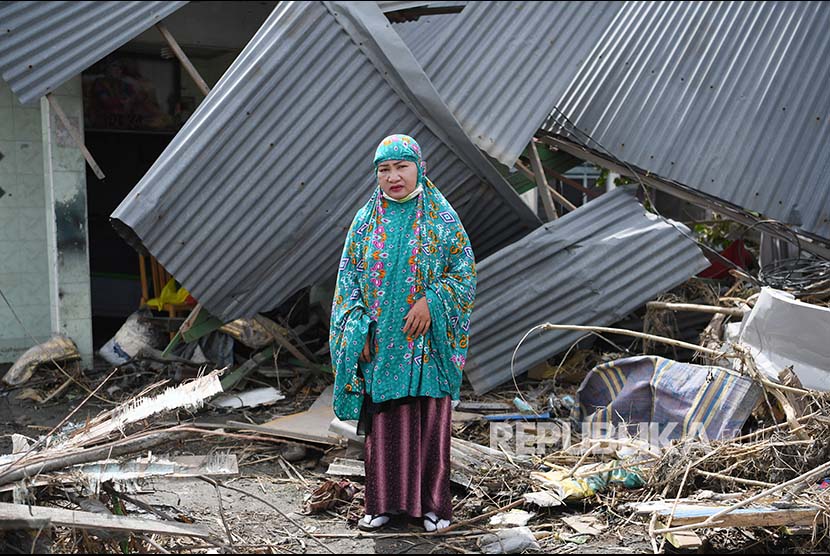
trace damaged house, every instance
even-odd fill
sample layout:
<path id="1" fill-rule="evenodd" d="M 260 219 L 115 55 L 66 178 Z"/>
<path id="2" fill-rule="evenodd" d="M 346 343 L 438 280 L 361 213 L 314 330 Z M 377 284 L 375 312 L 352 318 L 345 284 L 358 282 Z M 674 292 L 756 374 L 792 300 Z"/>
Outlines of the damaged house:
<path id="1" fill-rule="evenodd" d="M 826 25 L 830 10 L 818 2 L 9 2 L 0 2 L 0 360 L 14 364 L 4 383 L 20 388 L 39 366 L 71 361 L 74 375 L 45 398 L 51 400 L 87 371 L 150 359 L 173 380 L 205 384 L 205 399 L 243 384 L 265 386 L 214 400 L 212 410 L 270 406 L 330 379 L 327 341 L 307 336 L 326 328 L 339 255 L 352 217 L 377 186 L 366 160 L 381 137 L 401 131 L 416 137 L 428 156 L 429 173 L 460 215 L 477 257 L 479 286 L 470 329 L 465 392 L 482 399 L 457 407 L 464 431 L 495 422 L 545 423 L 559 417 L 617 425 L 679 418 L 685 425 L 670 441 L 700 442 L 689 425 L 772 443 L 758 431 L 787 431 L 786 446 L 804 446 L 803 463 L 764 479 L 730 447 L 702 448 L 684 474 L 671 470 L 680 453 L 642 448 L 634 460 L 615 452 L 611 462 L 582 439 L 583 452 L 552 452 L 533 463 L 512 439 L 515 460 L 499 446 L 453 437 L 453 484 L 474 493 L 492 467 L 515 473 L 516 497 L 492 487 L 490 504 L 469 502 L 470 523 L 496 514 L 511 524 L 478 546 L 481 550 L 538 549 L 574 538 L 525 527 L 533 516 L 513 513 L 523 503 L 548 517 L 575 500 L 596 499 L 613 485 L 654 490 L 660 501 L 628 500 L 628 513 L 652 519 L 645 542 L 692 547 L 703 541 L 682 534 L 726 519 L 727 527 L 770 523 L 817 528 L 827 506 L 808 506 L 790 480 L 812 490 L 827 471 L 811 442 L 821 436 L 824 392 L 830 391 L 830 355 L 824 346 L 806 351 L 792 346 L 818 345 L 827 324 L 830 259 L 830 147 Z M 315 401 L 260 423 L 228 421 L 230 433 L 293 443 L 299 454 L 343 449 L 328 474 L 361 477 L 360 438 L 352 424 L 333 419 L 326 390 Z M 83 431 L 20 445 L 0 475 L 0 487 L 26 477 L 48 450 L 88 450 L 81 463 L 103 469 L 95 450 L 112 439 L 122 413 L 115 410 Z M 688 489 L 690 474 L 709 484 L 760 488 L 729 510 L 717 495 L 703 510 Z M 149 458 L 128 465 L 193 475 L 206 466 L 222 477 L 239 473 L 235 461 L 161 462 Z M 654 327 L 658 314 L 677 311 L 673 349 L 688 350 L 683 362 L 646 351 L 669 335 Z M 327 510 L 354 494 L 351 484 L 325 483 L 305 506 Z M 707 272 L 724 280 L 698 287 L 707 303 L 665 297 Z M 205 530 L 170 523 L 153 533 L 219 542 Z M 725 250 L 703 240 L 701 229 L 735 222 Z M 125 422 L 130 427 L 180 406 L 131 401 L 127 416 L 146 404 L 160 407 Z M 553 392 L 563 366 L 577 373 L 579 386 L 566 396 Z M 579 535 L 597 536 L 603 528 L 591 523 L 564 522 Z M 785 491 L 794 510 L 785 517 L 773 502 Z M 304 484 L 308 481 L 280 455 L 284 472 Z M 526 400 L 518 383 L 543 379 Z M 753 264 L 744 244 L 757 240 L 760 259 Z M 155 338 L 144 341 L 131 332 L 138 321 Z M 72 520 L 49 512 L 39 517 L 60 525 Z M 632 329 L 643 344 L 621 342 Z M 322 541 L 299 525 L 300 537 Z M 752 445 L 766 458 L 769 445 Z"/>

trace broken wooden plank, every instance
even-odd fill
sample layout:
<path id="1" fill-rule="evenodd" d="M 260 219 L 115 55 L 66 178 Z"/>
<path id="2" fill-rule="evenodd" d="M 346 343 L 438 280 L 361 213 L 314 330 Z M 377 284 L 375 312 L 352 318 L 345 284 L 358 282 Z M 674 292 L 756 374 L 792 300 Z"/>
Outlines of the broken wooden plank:
<path id="1" fill-rule="evenodd" d="M 274 341 L 287 350 L 300 361 L 303 366 L 317 373 L 324 374 L 329 374 L 328 371 L 312 361 L 295 346 L 291 341 L 288 330 L 262 315 L 259 314 L 254 317 L 255 321 L 264 327 L 272 337 Z"/>
<path id="2" fill-rule="evenodd" d="M 50 525 L 50 520 L 45 518 L 19 518 L 17 519 L 0 519 L 0 531 L 5 530 L 26 530 L 24 529 L 40 530 L 44 529 Z"/>
<path id="3" fill-rule="evenodd" d="M 83 138 L 80 132 L 70 121 L 52 93 L 49 93 L 45 95 L 49 104 L 56 114 L 65 128 L 69 133 L 82 153 L 85 159 L 99 180 L 103 180 L 105 175 L 85 145 Z"/>
<path id="4" fill-rule="evenodd" d="M 562 206 L 570 210 L 576 210 L 576 206 L 572 204 L 569 200 L 548 184 L 544 168 L 541 162 L 536 145 L 537 140 L 533 137 L 529 144 L 529 151 L 532 169 L 532 173 L 528 177 L 534 176 L 530 179 L 535 179 L 539 193 L 542 197 L 546 212 L 550 215 L 548 211 L 548 203 L 554 214 L 557 214 L 553 208 L 551 196 L 555 197 L 558 203 Z M 526 167 L 522 170 L 528 175 Z M 517 161 L 517 168 L 521 163 Z"/>
<path id="5" fill-rule="evenodd" d="M 512 403 L 500 402 L 482 402 L 462 401 L 456 406 L 456 410 L 461 411 L 473 412 L 477 411 L 486 412 L 513 411 L 515 407 Z"/>
<path id="6" fill-rule="evenodd" d="M 204 96 L 208 96 L 210 89 L 195 67 L 184 52 L 168 29 L 166 27 L 163 22 L 157 22 L 156 27 L 163 37 L 182 66 L 197 86 Z"/>
<path id="7" fill-rule="evenodd" d="M 709 526 L 721 528 L 728 527 L 771 527 L 789 525 L 810 525 L 815 521 L 820 511 L 815 508 L 791 508 L 783 509 L 770 506 L 739 508 L 719 518 Z M 657 515 L 663 519 L 672 514 L 672 527 L 677 527 L 702 523 L 708 518 L 727 508 L 720 506 L 678 505 L 673 514 L 671 507 L 664 507 L 656 510 Z"/>
<path id="8" fill-rule="evenodd" d="M 228 409 L 229 408 L 250 408 L 272 404 L 286 398 L 280 391 L 275 388 L 268 386 L 237 393 L 226 394 L 217 398 L 210 402 L 211 406 Z"/>
<path id="9" fill-rule="evenodd" d="M 671 545 L 678 549 L 687 550 L 691 550 L 696 549 L 702 546 L 703 542 L 702 539 L 693 531 L 689 530 L 687 531 L 682 531 L 666 533 L 665 538 Z M 664 528 L 666 528 L 666 523 L 662 522 L 659 524 Z"/>
<path id="10" fill-rule="evenodd" d="M 200 408 L 206 400 L 223 391 L 219 378 L 220 371 L 214 371 L 209 374 L 178 386 L 169 388 L 157 396 L 147 396 L 129 401 L 93 421 L 88 428 L 71 435 L 64 442 L 56 443 L 54 447 L 64 448 L 80 446 L 87 442 L 100 440 L 115 432 L 123 431 L 126 425 L 144 420 L 151 416 L 175 409 L 185 409 L 194 410 Z"/>
<path id="11" fill-rule="evenodd" d="M 451 414 L 451 422 L 462 422 L 477 421 L 483 418 L 481 414 L 458 411 L 454 410 Z"/>
<path id="12" fill-rule="evenodd" d="M 71 466 L 126 454 L 140 452 L 160 444 L 177 440 L 192 433 L 172 430 L 164 430 L 156 432 L 138 435 L 134 438 L 125 439 L 92 448 L 82 449 L 68 453 L 60 450 L 39 452 L 25 460 L 32 461 L 21 466 L 4 467 L 4 471 L 0 475 L 0 484 L 5 484 L 20 480 L 25 477 L 30 477 Z"/>
<path id="13" fill-rule="evenodd" d="M 155 456 L 148 458 L 141 458 L 127 462 L 107 461 L 97 462 L 78 466 L 72 470 L 85 475 L 93 476 L 102 481 L 113 480 L 122 480 L 162 476 L 166 478 L 189 478 L 202 476 L 223 477 L 233 477 L 239 474 L 237 458 L 235 454 L 211 454 L 207 455 L 167 457 L 161 456 Z"/>
<path id="14" fill-rule="evenodd" d="M 63 526 L 82 529 L 116 531 L 136 532 L 165 535 L 194 537 L 208 539 L 212 537 L 211 533 L 200 526 L 181 523 L 174 523 L 140 518 L 106 515 L 80 511 L 38 506 L 30 506 L 0 502 L 0 523 L 9 520 L 17 520 L 29 523 L 34 527 L 47 519 L 53 526 Z"/>
<path id="15" fill-rule="evenodd" d="M 107 460 L 74 466 L 67 470 L 51 474 L 43 474 L 27 483 L 30 488 L 58 483 L 65 484 L 77 483 L 79 478 L 89 480 L 98 485 L 110 480 L 119 481 L 161 477 L 174 479 L 206 476 L 223 478 L 239 476 L 237 457 L 232 454 L 213 454 L 208 455 L 166 457 L 160 456 L 145 457 L 123 462 Z M 14 491 L 16 484 L 0 485 L 0 492 Z"/>
<path id="16" fill-rule="evenodd" d="M 280 417 L 250 430 L 262 430 L 287 438 L 320 444 L 337 445 L 341 444 L 341 437 L 329 431 L 330 424 L 335 417 L 332 406 L 333 394 L 333 386 L 328 386 L 307 411 Z"/>

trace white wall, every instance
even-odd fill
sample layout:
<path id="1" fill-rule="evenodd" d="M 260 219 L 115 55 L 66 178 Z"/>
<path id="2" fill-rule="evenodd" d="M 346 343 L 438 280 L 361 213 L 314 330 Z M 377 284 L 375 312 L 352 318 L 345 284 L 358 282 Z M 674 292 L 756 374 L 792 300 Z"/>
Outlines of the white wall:
<path id="1" fill-rule="evenodd" d="M 36 343 L 48 339 L 51 334 L 50 304 L 42 136 L 40 106 L 23 107 L 4 83 L 0 82 L 0 152 L 4 156 L 0 162 L 0 187 L 5 193 L 0 199 L 0 289 L 23 324 L 18 322 L 5 300 L 0 296 L 0 362 L 14 361 L 21 353 Z"/>

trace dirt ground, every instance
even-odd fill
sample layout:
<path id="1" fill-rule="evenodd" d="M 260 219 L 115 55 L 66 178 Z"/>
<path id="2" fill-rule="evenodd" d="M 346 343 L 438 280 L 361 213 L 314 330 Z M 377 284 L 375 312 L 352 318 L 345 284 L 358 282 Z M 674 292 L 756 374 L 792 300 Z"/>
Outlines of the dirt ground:
<path id="1" fill-rule="evenodd" d="M 198 455 L 214 452 L 236 454 L 241 471 L 238 477 L 220 479 L 222 483 L 239 490 L 221 489 L 221 507 L 216 487 L 200 479 L 150 479 L 134 485 L 120 485 L 119 490 L 129 487 L 128 495 L 208 529 L 216 539 L 228 545 L 228 530 L 232 536 L 233 552 L 278 552 L 355 554 L 480 552 L 475 541 L 486 531 L 482 528 L 466 528 L 446 537 L 425 536 L 420 520 L 400 516 L 375 535 L 363 533 L 347 520 L 344 508 L 308 516 L 303 513 L 303 502 L 326 478 L 327 459 L 323 450 L 308 449 L 306 457 L 291 464 L 303 480 L 281 466 L 276 455 L 284 452 L 285 445 L 278 443 L 269 444 L 212 437 L 193 437 L 156 447 L 153 454 Z M 72 389 L 54 402 L 38 405 L 31 401 L 14 399 L 15 391 L 0 393 L 0 453 L 9 453 L 11 449 L 11 434 L 16 433 L 35 438 L 48 432 L 78 406 L 86 395 L 79 389 Z M 632 528 L 633 534 L 581 545 L 550 538 L 539 541 L 544 552 L 636 553 L 649 551 L 646 536 Z M 179 419 L 218 423 L 230 421 L 264 422 L 291 411 L 278 405 L 256 410 L 222 412 L 206 409 L 194 415 L 180 414 Z M 217 550 L 214 546 L 199 540 L 153 537 L 160 546 L 172 552 L 208 553 Z M 94 399 L 89 401 L 71 418 L 71 422 L 79 423 L 112 407 Z M 136 517 L 152 517 L 135 506 L 127 505 Z M 454 492 L 457 501 L 466 495 L 461 488 Z M 355 507 L 351 516 L 361 515 L 360 508 Z M 55 537 L 62 535 L 58 528 Z"/>
<path id="2" fill-rule="evenodd" d="M 482 552 L 476 541 L 491 529 L 485 521 L 466 526 L 447 536 L 424 535 L 420 521 L 399 517 L 377 534 L 362 533 L 350 521 L 363 514 L 358 503 L 349 510 L 344 505 L 313 515 L 304 514 L 304 500 L 330 477 L 325 475 L 329 460 L 343 452 L 306 447 L 305 457 L 287 455 L 298 445 L 279 442 L 260 442 L 216 436 L 196 436 L 153 448 L 153 454 L 181 455 L 236 454 L 240 472 L 237 477 L 218 479 L 232 489 L 215 486 L 199 479 L 153 479 L 130 485 L 119 485 L 117 489 L 182 520 L 207 528 L 219 545 L 180 537 L 152 537 L 160 548 L 174 553 L 216 553 L 220 550 L 241 553 L 327 553 L 350 554 Z M 539 538 L 540 549 L 525 552 L 621 554 L 653 552 L 646 524 L 597 506 L 579 504 L 546 510 L 525 508 L 538 514 L 530 523 Z M 0 391 L 0 453 L 10 453 L 12 432 L 35 438 L 49 432 L 82 402 L 87 393 L 72 387 L 54 401 L 41 405 L 31 401 L 14 399 L 18 391 Z M 722 553 L 726 547 L 732 553 L 799 553 L 797 538 L 787 539 L 770 532 L 761 534 L 736 530 L 712 530 L 700 535 L 706 539 L 700 553 Z M 313 390 L 271 406 L 252 410 L 220 411 L 205 409 L 193 415 L 182 412 L 162 419 L 211 423 L 243 422 L 262 423 L 278 416 L 304 410 L 317 398 Z M 592 514 L 611 526 L 601 535 L 590 537 L 575 535 L 562 521 L 562 516 Z M 76 541 L 77 533 L 56 528 L 53 538 L 55 552 L 85 552 L 91 547 Z M 70 419 L 77 424 L 112 407 L 93 398 Z M 120 552 L 118 543 L 91 545 L 102 553 Z M 154 518 L 139 508 L 128 503 L 127 510 L 132 516 Z M 454 486 L 454 504 L 459 505 L 469 492 Z M 163 552 L 146 544 L 137 546 L 151 552 Z M 482 512 L 494 507 L 484 499 Z M 353 481 L 359 488 L 362 481 Z"/>

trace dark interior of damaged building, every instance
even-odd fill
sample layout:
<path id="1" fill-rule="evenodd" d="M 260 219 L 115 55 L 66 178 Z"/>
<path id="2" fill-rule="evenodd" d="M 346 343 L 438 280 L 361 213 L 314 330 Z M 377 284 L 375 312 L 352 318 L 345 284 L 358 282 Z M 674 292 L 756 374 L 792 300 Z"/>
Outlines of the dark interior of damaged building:
<path id="1" fill-rule="evenodd" d="M 830 230 L 825 91 L 830 79 L 805 62 L 830 54 L 830 41 L 814 32 L 830 20 L 830 9 L 811 2 L 749 5 L 576 2 L 250 2 L 70 2 L 28 10 L 23 2 L 0 3 L 0 75 L 0 240 L 0 254 L 14 271 L 0 270 L 0 427 L 0 511 L 7 512 L 0 542 L 6 552 L 336 552 L 812 553 L 826 551 L 830 500 L 830 377 L 825 335 L 830 319 Z M 412 133 L 424 147 L 428 173 L 456 209 L 476 254 L 477 286 L 460 398 L 452 407 L 450 477 L 453 518 L 449 532 L 432 534 L 420 517 L 396 515 L 377 533 L 359 527 L 368 508 L 366 437 L 357 422 L 335 417 L 331 311 L 340 254 L 351 218 L 378 185 L 369 162 L 378 139 L 395 132 Z M 70 68 L 62 73 L 28 60 L 27 41 Z M 779 48 L 778 36 L 796 36 L 795 27 L 815 38 Z M 43 28 L 53 31 L 60 48 L 37 42 Z M 119 44 L 100 37 L 107 25 Z"/>
<path id="2" fill-rule="evenodd" d="M 139 255 L 110 224 L 110 215 L 161 154 L 204 96 L 183 70 L 162 36 L 154 29 L 150 29 L 82 72 L 84 128 L 85 144 L 106 171 L 106 177 L 100 180 L 88 165 L 86 172 L 89 251 L 92 305 L 93 345 L 96 350 L 105 344 L 139 306 L 153 296 L 153 278 L 150 257 L 145 257 L 145 282 L 149 282 L 148 298 L 143 296 Z M 168 23 L 180 38 L 188 56 L 210 87 L 220 78 L 272 10 L 276 2 L 193 2 L 176 13 Z M 172 314 L 183 317 L 188 309 L 182 308 Z"/>

